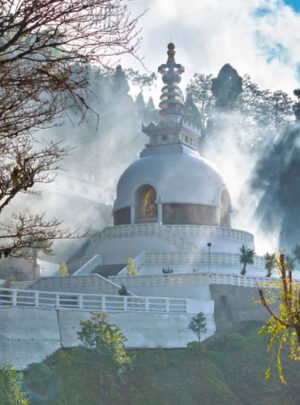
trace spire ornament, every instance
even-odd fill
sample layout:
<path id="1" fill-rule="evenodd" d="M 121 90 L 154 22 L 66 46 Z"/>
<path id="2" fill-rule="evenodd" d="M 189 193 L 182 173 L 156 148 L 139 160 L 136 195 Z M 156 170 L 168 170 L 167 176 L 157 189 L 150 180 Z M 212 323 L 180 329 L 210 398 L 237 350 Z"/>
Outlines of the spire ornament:
<path id="1" fill-rule="evenodd" d="M 167 63 L 174 62 L 175 64 L 175 46 L 172 42 L 168 44 L 168 50 L 167 55 L 168 53 L 168 59 Z"/>
<path id="2" fill-rule="evenodd" d="M 161 109 L 160 112 L 162 116 L 170 116 L 170 115 L 182 117 L 183 113 L 184 103 L 183 95 L 181 89 L 177 84 L 180 83 L 181 79 L 180 75 L 184 72 L 184 67 L 180 64 L 175 63 L 175 46 L 172 42 L 168 44 L 168 52 L 167 50 L 168 58 L 167 63 L 159 66 L 158 71 L 162 75 L 162 79 L 165 85 L 162 89 L 162 93 L 160 97 L 161 101 L 159 105 Z"/>

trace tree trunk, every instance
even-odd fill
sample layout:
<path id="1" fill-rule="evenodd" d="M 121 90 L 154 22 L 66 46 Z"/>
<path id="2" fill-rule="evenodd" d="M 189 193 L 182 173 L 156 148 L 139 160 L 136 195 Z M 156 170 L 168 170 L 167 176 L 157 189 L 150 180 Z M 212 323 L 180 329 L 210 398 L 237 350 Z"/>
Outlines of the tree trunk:
<path id="1" fill-rule="evenodd" d="M 295 328 L 297 336 L 299 347 L 300 345 L 300 325 Z"/>

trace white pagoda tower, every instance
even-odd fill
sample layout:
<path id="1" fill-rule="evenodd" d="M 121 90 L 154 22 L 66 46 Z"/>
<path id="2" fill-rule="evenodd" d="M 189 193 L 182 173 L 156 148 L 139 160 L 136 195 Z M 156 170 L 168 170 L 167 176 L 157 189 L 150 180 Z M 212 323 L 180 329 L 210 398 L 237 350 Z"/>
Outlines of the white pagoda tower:
<path id="1" fill-rule="evenodd" d="M 135 279 L 145 276 L 163 277 L 167 274 L 177 275 L 204 273 L 219 274 L 240 274 L 241 269 L 239 248 L 243 245 L 254 249 L 253 235 L 247 232 L 231 228 L 231 205 L 229 192 L 218 170 L 198 153 L 197 146 L 200 135 L 199 130 L 183 120 L 184 100 L 179 84 L 185 67 L 175 62 L 174 44 L 170 43 L 168 47 L 168 60 L 158 68 L 164 83 L 161 96 L 160 107 L 161 121 L 157 124 L 152 123 L 141 130 L 149 136 L 149 142 L 141 153 L 139 159 L 131 164 L 120 177 L 117 187 L 117 193 L 113 208 L 114 225 L 93 236 L 80 256 L 70 262 L 69 268 L 79 274 L 94 272 L 106 276 L 123 277 L 126 272 L 125 266 L 128 258 L 133 258 L 138 274 Z M 264 276 L 264 260 L 256 255 L 253 265 L 248 266 L 247 275 Z"/>
<path id="2" fill-rule="evenodd" d="M 68 264 L 70 276 L 41 277 L 27 288 L 35 291 L 35 305 L 44 305 L 45 295 L 54 301 L 55 308 L 64 308 L 59 317 L 67 333 L 69 346 L 78 344 L 76 330 L 85 309 L 87 318 L 90 310 L 100 310 L 108 313 L 113 322 L 119 324 L 129 338 L 128 347 L 185 347 L 194 337 L 188 326 L 193 316 L 201 311 L 206 319 L 207 331 L 203 339 L 247 320 L 265 320 L 266 312 L 252 304 L 257 295 L 256 280 L 265 281 L 264 259 L 256 256 L 252 265 L 248 265 L 246 275 L 241 275 L 240 247 L 254 248 L 253 235 L 247 232 L 231 228 L 231 205 L 229 192 L 219 172 L 197 150 L 199 131 L 183 120 L 183 95 L 178 85 L 184 68 L 175 62 L 175 51 L 172 42 L 168 47 L 168 62 L 158 67 L 164 82 L 160 103 L 161 121 L 157 124 L 152 123 L 142 130 L 149 136 L 149 142 L 141 153 L 140 158 L 129 166 L 119 179 L 113 210 L 114 225 L 92 236 Z M 129 257 L 133 259 L 136 275 L 126 267 Z M 65 311 L 67 307 L 78 311 Z"/>

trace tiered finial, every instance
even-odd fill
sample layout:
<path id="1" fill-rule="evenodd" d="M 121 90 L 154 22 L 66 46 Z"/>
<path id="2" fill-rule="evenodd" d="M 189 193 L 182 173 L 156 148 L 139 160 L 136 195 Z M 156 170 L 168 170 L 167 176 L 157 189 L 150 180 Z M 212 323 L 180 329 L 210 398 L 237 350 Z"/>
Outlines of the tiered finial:
<path id="1" fill-rule="evenodd" d="M 175 64 L 175 46 L 172 42 L 168 44 L 168 50 L 167 55 L 168 53 L 168 59 L 167 63 L 174 62 Z"/>
<path id="2" fill-rule="evenodd" d="M 184 101 L 183 100 L 183 95 L 180 88 L 175 84 L 180 83 L 181 79 L 180 75 L 184 72 L 184 68 L 181 64 L 176 64 L 175 59 L 175 46 L 172 42 L 168 44 L 168 59 L 166 64 L 162 64 L 158 69 L 158 72 L 162 74 L 162 80 L 166 84 L 162 89 L 161 101 L 159 105 L 161 109 L 160 113 L 164 116 L 169 115 L 173 115 L 182 116 L 183 114 Z"/>

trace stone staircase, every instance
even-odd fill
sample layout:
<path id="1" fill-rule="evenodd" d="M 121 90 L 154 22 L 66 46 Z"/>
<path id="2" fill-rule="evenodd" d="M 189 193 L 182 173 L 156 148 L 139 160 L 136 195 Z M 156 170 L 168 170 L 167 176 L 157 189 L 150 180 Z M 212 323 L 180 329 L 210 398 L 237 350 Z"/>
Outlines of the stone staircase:
<path id="1" fill-rule="evenodd" d="M 87 247 L 81 257 L 68 263 L 68 268 L 73 269 L 74 267 L 78 269 L 84 267 L 86 263 L 96 256 L 97 251 L 97 247 L 101 245 L 105 240 L 122 238 L 139 237 L 157 237 L 168 242 L 177 248 L 180 252 L 196 252 L 200 249 L 196 245 L 179 236 L 174 232 L 168 229 L 166 226 L 157 224 L 136 224 L 134 225 L 123 225 L 106 228 L 103 231 L 92 236 Z"/>
<path id="2" fill-rule="evenodd" d="M 100 265 L 95 268 L 92 272 L 91 274 L 96 274 L 100 275 L 104 277 L 108 277 L 117 275 L 120 271 L 120 270 L 126 266 L 125 264 L 118 264 L 114 265 Z"/>
<path id="3" fill-rule="evenodd" d="M 118 292 L 121 287 L 122 286 L 98 274 L 91 274 L 89 275 L 67 276 L 62 276 L 42 277 L 31 284 L 28 288 L 29 290 L 48 291 L 66 292 L 92 294 L 104 294 L 113 295 L 118 294 Z"/>

